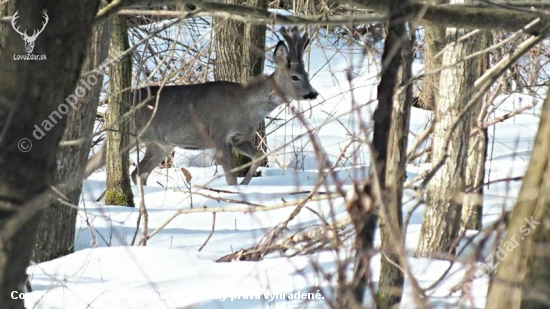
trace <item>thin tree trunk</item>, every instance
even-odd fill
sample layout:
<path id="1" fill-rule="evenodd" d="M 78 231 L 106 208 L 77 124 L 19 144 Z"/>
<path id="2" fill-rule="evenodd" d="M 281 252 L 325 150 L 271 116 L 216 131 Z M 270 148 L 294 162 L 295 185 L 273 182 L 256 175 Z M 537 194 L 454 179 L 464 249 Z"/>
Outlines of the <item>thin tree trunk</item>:
<path id="1" fill-rule="evenodd" d="M 441 70 L 439 93 L 436 101 L 434 135 L 432 150 L 432 167 L 436 167 L 443 158 L 448 156 L 428 185 L 426 195 L 426 202 L 419 244 L 415 255 L 423 257 L 429 257 L 439 254 L 453 253 L 453 244 L 459 232 L 462 206 L 456 197 L 464 191 L 464 183 L 470 126 L 468 113 L 462 120 L 457 118 L 470 98 L 476 77 L 477 71 L 470 68 L 477 68 L 478 59 L 474 58 Z M 447 28 L 447 44 L 455 43 L 443 52 L 442 66 L 453 64 L 474 52 L 478 48 L 480 40 L 479 35 L 475 35 L 466 40 L 460 42 L 456 41 L 469 31 L 452 28 Z M 452 126 L 456 121 L 460 121 L 450 136 L 447 144 L 447 136 Z"/>
<path id="2" fill-rule="evenodd" d="M 505 257 L 501 259 L 494 257 L 493 261 L 500 263 L 494 276 L 489 289 L 486 308 L 491 309 L 548 308 L 548 291 L 550 279 L 550 159 L 550 98 L 550 88 L 543 106 L 538 132 L 537 132 L 528 168 L 524 177 L 517 201 L 510 218 L 506 235 L 503 239 L 500 249 Z"/>
<path id="3" fill-rule="evenodd" d="M 399 157 L 404 158 L 405 147 L 388 157 L 388 152 L 406 142 L 406 136 L 401 136 L 399 128 L 403 126 L 408 126 L 408 119 L 406 115 L 412 103 L 412 87 L 407 87 L 406 95 L 410 101 L 406 103 L 405 96 L 399 96 L 403 101 L 398 103 L 398 109 L 395 114 L 393 108 L 395 91 L 401 80 L 409 77 L 411 67 L 403 62 L 405 56 L 411 57 L 410 48 L 410 41 L 405 27 L 402 8 L 407 2 L 403 0 L 391 0 L 391 13 L 382 61 L 382 76 L 378 88 L 378 104 L 373 117 L 374 121 L 373 146 L 373 164 L 369 181 L 364 187 L 364 192 L 376 207 L 384 207 L 387 201 L 391 202 L 386 210 L 379 209 L 380 213 L 387 213 L 381 215 L 381 224 L 395 226 L 398 230 L 401 225 L 401 198 L 403 182 L 397 183 L 388 190 L 386 179 L 397 182 L 403 181 L 405 176 L 399 168 L 405 164 L 405 160 L 399 161 Z M 352 291 L 354 297 L 353 302 L 343 303 L 348 307 L 363 303 L 370 276 L 370 259 L 376 222 L 378 218 L 367 205 L 355 203 L 347 208 L 356 229 L 356 264 L 354 268 Z M 381 275 L 381 288 L 378 293 L 377 305 L 381 308 L 400 302 L 401 292 L 395 292 L 394 287 L 398 290 L 402 289 L 403 277 L 399 270 L 390 267 L 386 264 Z M 384 243 L 389 243 L 388 239 L 393 238 L 392 232 L 389 227 L 384 227 Z M 378 179 L 380 193 L 376 187 L 372 185 L 374 179 Z M 388 256 L 392 261 L 398 258 L 391 252 Z M 395 135 L 390 138 L 390 132 L 393 127 Z M 400 123 L 393 123 L 394 119 Z"/>
<path id="4" fill-rule="evenodd" d="M 129 169 L 129 119 L 121 121 L 121 117 L 130 110 L 132 98 L 130 90 L 131 84 L 131 57 L 127 56 L 110 66 L 109 86 L 110 94 L 110 100 L 107 112 L 106 156 L 107 180 L 107 189 L 105 195 L 105 203 L 111 205 L 121 205 L 134 207 L 133 195 L 130 184 Z M 109 56 L 112 58 L 129 48 L 128 33 L 125 17 L 115 17 L 113 20 L 113 25 Z"/>
<path id="5" fill-rule="evenodd" d="M 464 196 L 464 200 L 461 212 L 461 230 L 477 230 L 481 231 L 482 227 L 483 199 L 483 184 L 485 173 L 485 164 L 487 156 L 488 138 L 488 132 L 486 128 L 482 128 L 475 136 L 470 139 L 469 145 L 465 183 L 465 188 L 468 193 Z M 472 129 L 479 128 L 477 124 L 471 127 Z M 474 115 L 476 123 L 478 118 Z"/>
<path id="6" fill-rule="evenodd" d="M 488 133 L 487 129 L 482 127 L 488 112 L 480 110 L 484 105 L 481 99 L 477 106 L 472 109 L 471 122 L 471 130 L 479 129 L 479 133 L 471 137 L 469 143 L 465 184 L 465 188 L 468 193 L 465 196 L 462 208 L 461 221 L 461 229 L 482 230 L 483 194 L 483 183 L 485 175 L 485 164 L 487 156 L 488 138 Z M 485 55 L 479 63 L 479 69 L 476 78 L 479 78 L 489 67 L 489 55 Z M 489 42 L 490 34 L 487 32 L 482 35 L 479 48 L 483 49 L 490 46 Z"/>
<path id="7" fill-rule="evenodd" d="M 72 106 L 64 100 L 74 92 L 90 31 L 93 17 L 97 11 L 98 1 L 50 1 L 36 5 L 35 1 L 25 0 L 18 0 L 15 5 L 20 17 L 17 21 L 22 28 L 41 29 L 43 20 L 43 13 L 47 12 L 50 18 L 46 29 L 39 35 L 33 53 L 47 56 L 47 61 L 13 61 L 13 54 L 26 54 L 22 38 L 14 31 L 8 31 L 5 48 L 0 57 L 0 152 L 0 225 L 0 303 L 2 308 L 23 308 L 23 299 L 14 300 L 11 296 L 12 291 L 22 291 L 26 278 L 26 269 L 30 260 L 42 209 L 50 203 L 47 193 L 54 177 L 58 144 L 65 129 L 66 119 L 65 115 Z M 46 130 L 44 126 L 51 115 L 56 121 Z M 38 133 L 37 127 L 41 129 L 43 133 Z"/>
<path id="8" fill-rule="evenodd" d="M 378 308 L 389 308 L 400 303 L 402 295 L 404 279 L 400 260 L 394 249 L 396 234 L 402 234 L 402 205 L 403 187 L 406 177 L 406 153 L 410 120 L 410 111 L 413 99 L 412 86 L 403 89 L 399 95 L 394 95 L 392 115 L 388 145 L 388 156 L 386 165 L 385 198 L 384 206 L 388 209 L 380 214 L 380 228 L 382 247 L 387 250 L 381 261 L 380 280 L 377 295 Z M 400 85 L 407 85 L 412 75 L 411 68 L 413 56 L 411 39 L 403 22 L 392 26 L 391 31 L 395 31 L 399 39 L 400 53 L 395 56 L 401 58 L 401 64 L 399 74 Z M 398 227 L 398 230 L 391 230 L 391 227 Z M 384 214 L 389 213 L 388 219 Z M 388 224 L 391 219 L 392 224 Z"/>
<path id="9" fill-rule="evenodd" d="M 94 123 L 101 89 L 103 88 L 103 72 L 82 77 L 76 86 L 85 89 L 91 88 L 80 98 L 76 96 L 70 98 L 75 100 L 78 109 L 71 109 L 67 116 L 67 125 L 62 141 L 70 141 L 82 139 L 78 144 L 59 148 L 57 155 L 58 166 L 53 181 L 64 185 L 57 188 L 68 198 L 65 203 L 55 202 L 44 211 L 38 230 L 39 239 L 33 253 L 33 261 L 38 263 L 69 254 L 74 251 L 75 223 L 78 210 L 65 204 L 69 203 L 75 205 L 79 204 L 86 163 L 88 158 Z M 87 50 L 87 54 L 81 72 L 85 73 L 97 69 L 107 57 L 111 32 L 111 23 L 107 21 L 94 27 Z"/>
<path id="10" fill-rule="evenodd" d="M 266 26 L 245 24 L 233 20 L 215 19 L 217 24 L 222 23 L 221 27 L 216 29 L 215 46 L 216 54 L 214 75 L 216 80 L 222 80 L 242 83 L 246 83 L 256 76 L 262 74 L 264 69 L 265 45 L 265 40 Z M 262 122 L 257 130 L 258 134 L 254 140 L 256 145 L 261 151 L 266 151 L 265 138 L 265 121 Z M 263 8 L 267 7 L 267 1 L 263 0 L 226 0 L 225 3 L 230 4 L 243 4 Z M 233 151 L 233 166 L 238 167 L 250 162 L 250 158 Z M 245 169 L 237 173 L 237 177 L 243 177 L 249 169 Z M 264 160 L 263 165 L 267 165 L 267 160 Z"/>

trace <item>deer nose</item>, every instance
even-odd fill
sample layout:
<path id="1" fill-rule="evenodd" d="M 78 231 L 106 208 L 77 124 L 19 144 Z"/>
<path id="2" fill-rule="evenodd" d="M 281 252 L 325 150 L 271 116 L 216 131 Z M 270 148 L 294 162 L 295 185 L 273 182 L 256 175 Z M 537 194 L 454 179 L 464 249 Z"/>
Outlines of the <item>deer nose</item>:
<path id="1" fill-rule="evenodd" d="M 311 100 L 316 99 L 316 98 L 318 95 L 318 93 L 314 91 L 313 91 L 309 93 L 308 94 L 303 96 L 303 98 L 307 100 Z"/>

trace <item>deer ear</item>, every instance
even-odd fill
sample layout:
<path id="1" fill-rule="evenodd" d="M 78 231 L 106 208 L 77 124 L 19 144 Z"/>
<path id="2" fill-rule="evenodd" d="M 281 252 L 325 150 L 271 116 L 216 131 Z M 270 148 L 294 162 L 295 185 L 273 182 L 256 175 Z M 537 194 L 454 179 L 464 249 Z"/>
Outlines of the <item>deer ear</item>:
<path id="1" fill-rule="evenodd" d="M 283 41 L 279 41 L 275 49 L 273 57 L 278 66 L 288 66 L 290 60 L 289 56 L 289 52 L 287 47 Z"/>

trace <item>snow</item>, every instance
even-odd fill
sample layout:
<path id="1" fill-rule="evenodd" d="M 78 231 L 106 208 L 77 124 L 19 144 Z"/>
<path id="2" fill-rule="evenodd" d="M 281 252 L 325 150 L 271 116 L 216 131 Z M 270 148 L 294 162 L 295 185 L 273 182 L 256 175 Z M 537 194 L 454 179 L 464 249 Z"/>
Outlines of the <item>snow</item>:
<path id="1" fill-rule="evenodd" d="M 181 308 L 188 306 L 197 308 L 329 308 L 328 301 L 335 296 L 337 265 L 353 258 L 352 241 L 348 239 L 340 250 L 326 250 L 307 255 L 290 256 L 299 249 L 268 255 L 260 262 L 215 263 L 218 258 L 232 252 L 255 245 L 274 227 L 288 218 L 294 207 L 286 207 L 261 212 L 216 212 L 215 231 L 203 250 L 198 252 L 211 232 L 213 219 L 212 212 L 198 212 L 180 215 L 165 224 L 177 211 L 191 209 L 248 207 L 242 204 L 215 200 L 219 197 L 270 206 L 299 200 L 307 195 L 292 193 L 312 190 L 320 178 L 318 158 L 313 143 L 319 143 L 332 164 L 352 139 L 351 133 L 365 138 L 360 127 L 371 128 L 376 95 L 376 76 L 373 65 L 351 49 L 344 51 L 324 47 L 323 42 L 314 41 L 309 55 L 312 84 L 321 94 L 321 98 L 312 102 L 293 103 L 295 107 L 303 110 L 308 127 L 315 128 L 314 142 L 307 133 L 307 128 L 286 109 L 281 108 L 273 112 L 272 117 L 279 118 L 267 127 L 270 168 L 262 168 L 262 177 L 253 178 L 249 186 L 228 186 L 222 176 L 223 170 L 215 165 L 211 151 L 188 151 L 177 149 L 175 161 L 178 168 L 184 167 L 193 175 L 191 185 L 202 185 L 233 193 L 220 193 L 194 187 L 192 195 L 179 168 L 155 169 L 143 191 L 149 216 L 148 233 L 166 224 L 144 247 L 130 246 L 136 229 L 138 209 L 104 205 L 103 201 L 95 202 L 105 188 L 105 172 L 99 171 L 85 181 L 76 226 L 77 232 L 74 254 L 28 267 L 33 292 L 25 295 L 25 306 L 35 308 Z M 461 253 L 460 260 L 452 265 L 446 261 L 409 257 L 408 261 L 417 280 L 423 288 L 430 286 L 451 267 L 446 278 L 437 287 L 426 292 L 435 308 L 455 307 L 458 301 L 478 309 L 484 306 L 489 276 L 483 275 L 466 284 L 462 281 L 471 265 L 481 265 L 471 261 L 474 251 L 471 245 Z M 487 181 L 508 177 L 522 176 L 526 168 L 538 124 L 539 104 L 534 109 L 489 128 L 490 144 Z M 344 198 L 311 201 L 289 224 L 286 234 L 316 227 L 322 223 L 319 216 L 330 222 L 347 218 Z M 488 226 L 513 206 L 521 182 L 499 182 L 486 187 L 484 205 L 484 225 Z M 338 178 L 349 189 L 353 179 L 363 179 L 368 173 L 370 158 L 367 146 L 354 143 L 346 151 L 347 159 L 341 160 L 336 167 Z M 531 103 L 535 98 L 528 95 L 516 94 L 497 98 L 498 108 L 490 117 L 494 118 Z M 406 237 L 406 249 L 412 253 L 418 242 L 423 210 L 422 205 L 412 214 Z M 432 116 L 428 111 L 412 109 L 411 131 L 417 134 L 423 130 Z M 431 165 L 419 161 L 406 167 L 410 179 L 428 169 Z M 414 308 L 411 287 L 407 278 L 401 308 Z M 405 195 L 404 216 L 416 205 L 413 191 L 407 190 Z M 371 268 L 376 282 L 380 271 L 380 254 L 372 258 Z M 334 192 L 335 180 L 329 176 L 321 191 Z M 345 71 L 352 64 L 355 77 L 351 82 L 347 80 Z M 488 255 L 492 245 L 490 241 L 484 249 L 482 259 Z M 139 206 L 140 198 L 134 185 L 135 203 Z M 349 110 L 358 106 L 363 106 L 358 114 Z M 474 231 L 467 234 L 479 241 Z M 142 232 L 138 228 L 136 244 Z M 348 266 L 348 279 L 352 270 Z M 420 70 L 415 63 L 415 73 Z M 376 245 L 381 245 L 378 235 Z"/>

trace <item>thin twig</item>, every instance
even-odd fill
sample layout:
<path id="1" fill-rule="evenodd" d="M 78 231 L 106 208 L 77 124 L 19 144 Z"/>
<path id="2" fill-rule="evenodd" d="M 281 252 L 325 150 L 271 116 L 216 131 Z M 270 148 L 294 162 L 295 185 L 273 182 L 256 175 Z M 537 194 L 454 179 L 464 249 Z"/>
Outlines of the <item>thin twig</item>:
<path id="1" fill-rule="evenodd" d="M 210 233 L 205 241 L 200 247 L 198 250 L 199 253 L 206 245 L 212 236 L 215 230 L 216 216 L 216 212 L 212 213 L 213 217 L 212 228 Z"/>

